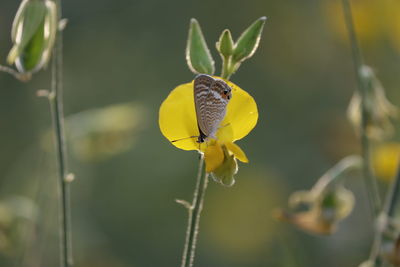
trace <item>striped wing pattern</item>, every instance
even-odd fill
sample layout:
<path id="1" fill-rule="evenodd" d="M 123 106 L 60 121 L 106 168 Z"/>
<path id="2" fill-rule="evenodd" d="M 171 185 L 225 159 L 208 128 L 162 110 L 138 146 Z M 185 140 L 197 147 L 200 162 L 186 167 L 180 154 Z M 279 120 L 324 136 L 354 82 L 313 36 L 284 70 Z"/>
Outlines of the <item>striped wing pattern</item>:
<path id="1" fill-rule="evenodd" d="M 205 139 L 209 137 L 214 138 L 220 124 L 224 118 L 226 113 L 226 107 L 229 102 L 231 94 L 231 89 L 223 80 L 215 79 L 209 75 L 201 74 L 196 77 L 194 81 L 194 99 L 198 126 L 200 134 L 198 140 L 200 143 L 205 141 Z"/>

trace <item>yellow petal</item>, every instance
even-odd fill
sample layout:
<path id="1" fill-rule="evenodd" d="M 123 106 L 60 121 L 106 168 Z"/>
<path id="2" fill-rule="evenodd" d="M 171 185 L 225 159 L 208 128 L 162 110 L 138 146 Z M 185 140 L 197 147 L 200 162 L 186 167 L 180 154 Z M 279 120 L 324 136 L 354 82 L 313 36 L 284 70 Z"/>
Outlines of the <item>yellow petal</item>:
<path id="1" fill-rule="evenodd" d="M 209 146 L 205 148 L 205 152 L 204 154 L 206 166 L 206 172 L 211 172 L 213 171 L 221 165 L 224 159 L 224 155 L 223 151 L 221 147 L 218 143 L 213 144 L 215 145 L 209 145 Z"/>
<path id="2" fill-rule="evenodd" d="M 245 91 L 236 85 L 231 82 L 225 81 L 230 85 L 232 89 L 232 98 L 229 103 L 227 107 L 227 112 L 225 118 L 221 124 L 222 126 L 227 125 L 226 127 L 232 127 L 233 134 L 233 138 L 231 141 L 235 141 L 241 139 L 247 135 L 255 126 L 257 122 L 258 118 L 258 112 L 256 103 L 252 96 L 251 96 Z M 219 130 L 224 130 L 224 126 Z"/>
<path id="3" fill-rule="evenodd" d="M 171 144 L 183 150 L 198 150 L 200 145 L 196 142 L 196 138 L 188 138 L 190 137 L 199 135 L 196 118 L 192 83 L 188 83 L 176 87 L 169 95 L 161 105 L 159 113 L 159 124 L 162 134 L 170 141 L 185 138 L 184 140 L 177 141 Z"/>
<path id="4" fill-rule="evenodd" d="M 245 163 L 247 163 L 249 162 L 247 157 L 242 149 L 237 145 L 231 142 L 227 142 L 229 143 L 225 143 L 225 145 L 228 149 L 228 150 L 232 152 L 235 157 L 236 158 L 241 161 Z"/>
<path id="5" fill-rule="evenodd" d="M 223 143 L 232 142 L 233 138 L 233 130 L 232 125 L 230 122 L 229 124 L 223 125 L 219 128 L 216 135 L 217 139 L 220 143 Z"/>

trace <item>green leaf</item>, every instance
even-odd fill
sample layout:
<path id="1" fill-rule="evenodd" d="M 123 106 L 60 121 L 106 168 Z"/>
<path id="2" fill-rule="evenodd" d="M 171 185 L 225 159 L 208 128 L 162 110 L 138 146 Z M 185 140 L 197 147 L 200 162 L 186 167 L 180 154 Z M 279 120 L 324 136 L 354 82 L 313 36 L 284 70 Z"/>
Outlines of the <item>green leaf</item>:
<path id="1" fill-rule="evenodd" d="M 47 9 L 46 5 L 44 1 L 30 0 L 24 0 L 21 4 L 13 23 L 12 36 L 13 41 L 14 45 L 9 54 L 7 60 L 9 64 L 13 64 L 17 58 L 31 41 L 33 37 L 39 29 L 38 29 L 43 23 Z"/>
<path id="2" fill-rule="evenodd" d="M 232 55 L 234 43 L 230 31 L 227 29 L 225 29 L 222 33 L 220 37 L 218 42 L 216 43 L 216 47 L 218 51 L 219 51 L 222 57 L 226 58 Z"/>
<path id="3" fill-rule="evenodd" d="M 210 74 L 210 75 L 214 74 L 215 69 L 214 66 L 214 61 L 207 46 L 206 42 L 203 35 L 199 24 L 196 19 L 192 18 L 190 24 L 189 32 L 186 50 L 186 57 L 187 63 L 191 71 L 197 74 L 199 73 Z"/>
<path id="4" fill-rule="evenodd" d="M 244 31 L 239 38 L 235 45 L 233 53 L 233 62 L 241 62 L 250 57 L 254 54 L 259 44 L 262 32 L 266 19 L 266 17 L 262 17 L 257 20 Z"/>

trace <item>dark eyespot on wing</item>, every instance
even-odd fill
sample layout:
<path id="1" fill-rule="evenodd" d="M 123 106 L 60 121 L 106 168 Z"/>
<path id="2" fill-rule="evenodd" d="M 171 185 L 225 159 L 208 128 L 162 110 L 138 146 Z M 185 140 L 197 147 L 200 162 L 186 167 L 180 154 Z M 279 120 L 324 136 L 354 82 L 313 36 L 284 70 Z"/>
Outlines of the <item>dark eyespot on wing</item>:
<path id="1" fill-rule="evenodd" d="M 225 94 L 225 95 L 231 92 L 232 90 L 230 86 L 224 81 L 220 79 L 216 79 L 213 85 L 213 87 L 220 95 Z"/>

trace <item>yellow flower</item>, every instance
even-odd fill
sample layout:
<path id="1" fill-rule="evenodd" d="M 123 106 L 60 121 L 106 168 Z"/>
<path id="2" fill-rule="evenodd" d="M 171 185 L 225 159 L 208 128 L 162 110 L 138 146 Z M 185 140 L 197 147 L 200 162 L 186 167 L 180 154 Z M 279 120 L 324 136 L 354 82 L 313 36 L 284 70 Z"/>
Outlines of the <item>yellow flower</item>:
<path id="1" fill-rule="evenodd" d="M 232 88 L 232 98 L 227 106 L 227 110 L 226 115 L 219 128 L 216 135 L 217 139 L 210 139 L 205 142 L 200 144 L 194 136 L 199 136 L 199 130 L 197 124 L 194 101 L 194 97 L 193 80 L 192 82 L 180 85 L 173 90 L 161 105 L 159 113 L 159 124 L 162 134 L 175 146 L 184 150 L 196 150 L 204 154 L 206 165 L 206 171 L 210 173 L 215 171 L 230 159 L 226 157 L 226 151 L 235 158 L 243 162 L 248 162 L 246 155 L 234 142 L 243 138 L 255 127 L 258 117 L 257 105 L 253 98 L 245 91 L 233 83 L 226 81 L 228 85 Z M 235 167 L 234 164 L 224 164 L 231 166 Z M 180 141 L 172 142 L 176 140 Z"/>
<path id="2" fill-rule="evenodd" d="M 395 177 L 398 166 L 400 159 L 400 143 L 384 143 L 386 144 L 381 144 L 375 147 L 372 152 L 372 162 L 376 176 L 386 181 L 391 181 Z"/>

